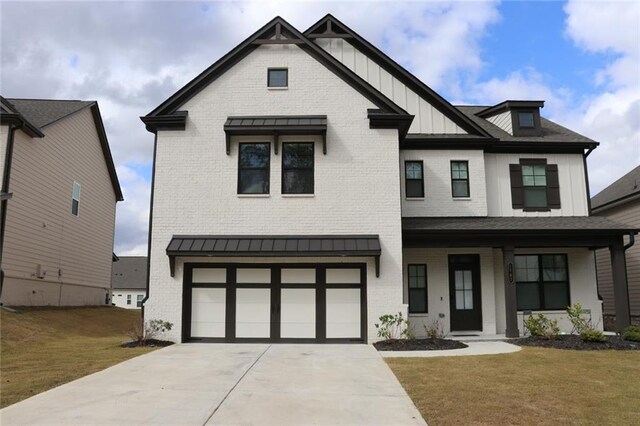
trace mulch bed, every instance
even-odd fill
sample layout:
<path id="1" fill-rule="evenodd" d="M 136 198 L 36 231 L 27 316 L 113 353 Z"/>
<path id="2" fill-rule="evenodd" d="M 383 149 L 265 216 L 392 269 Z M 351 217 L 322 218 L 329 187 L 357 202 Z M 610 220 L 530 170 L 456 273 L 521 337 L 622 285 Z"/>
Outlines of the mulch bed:
<path id="1" fill-rule="evenodd" d="M 121 347 L 126 348 L 145 347 L 143 346 L 150 347 L 164 347 L 169 346 L 174 344 L 174 342 L 154 339 L 150 339 L 144 342 L 130 341 L 119 346 Z"/>
<path id="2" fill-rule="evenodd" d="M 607 341 L 602 343 L 596 342 L 584 342 L 578 335 L 563 335 L 553 340 L 548 340 L 538 337 L 531 337 L 509 340 L 509 342 L 520 346 L 530 346 L 550 348 L 561 349 L 586 350 L 640 350 L 640 342 L 635 342 L 623 340 L 620 336 L 606 336 Z"/>
<path id="3" fill-rule="evenodd" d="M 408 351 L 431 350 L 443 350 L 460 349 L 468 347 L 467 345 L 461 342 L 453 340 L 445 339 L 391 339 L 374 343 L 373 346 L 379 351 Z"/>

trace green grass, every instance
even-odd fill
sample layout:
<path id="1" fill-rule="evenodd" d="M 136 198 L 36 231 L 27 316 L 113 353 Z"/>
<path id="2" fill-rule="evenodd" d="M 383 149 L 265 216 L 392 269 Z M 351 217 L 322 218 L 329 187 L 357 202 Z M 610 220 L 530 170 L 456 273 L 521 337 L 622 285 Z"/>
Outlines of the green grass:
<path id="1" fill-rule="evenodd" d="M 429 425 L 493 425 L 498 424 L 535 425 L 640 425 L 640 351 L 576 351 L 538 348 L 524 348 L 521 352 L 501 355 L 433 358 L 388 358 L 388 363 Z"/>
<path id="2" fill-rule="evenodd" d="M 13 313 L 0 310 L 0 407 L 7 406 L 52 388 L 103 369 L 128 359 L 154 350 L 154 348 L 120 348 L 120 344 L 129 340 L 126 333 L 136 321 L 140 321 L 140 311 L 106 307 L 92 307 L 90 308 L 55 308 L 27 310 L 21 313 Z"/>

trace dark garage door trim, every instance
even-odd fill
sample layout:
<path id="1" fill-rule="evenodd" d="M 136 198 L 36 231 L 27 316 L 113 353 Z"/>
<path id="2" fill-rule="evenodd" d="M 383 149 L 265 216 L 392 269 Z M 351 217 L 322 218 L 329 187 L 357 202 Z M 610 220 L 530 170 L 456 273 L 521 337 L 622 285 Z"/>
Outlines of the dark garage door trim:
<path id="1" fill-rule="evenodd" d="M 183 277 L 182 332 L 182 342 L 255 343 L 367 343 L 367 265 L 363 263 L 246 263 L 185 263 Z M 237 268 L 250 269 L 248 268 L 271 269 L 271 283 L 269 287 L 271 291 L 271 338 L 235 338 L 236 318 L 236 272 Z M 360 284 L 330 284 L 330 288 L 360 288 L 360 338 L 326 338 L 326 269 L 360 269 Z M 307 288 L 312 287 L 316 289 L 316 338 L 280 338 L 280 320 L 274 321 L 280 314 L 279 307 L 282 288 Z M 225 307 L 225 338 L 191 338 L 192 292 L 193 288 L 226 288 Z M 281 283 L 281 271 L 283 269 L 303 269 L 314 268 L 316 272 L 316 283 L 308 285 Z M 192 271 L 196 268 L 226 268 L 226 284 L 219 283 L 213 284 L 192 282 Z M 265 284 L 256 285 L 248 284 L 241 284 L 241 288 L 265 288 Z"/>

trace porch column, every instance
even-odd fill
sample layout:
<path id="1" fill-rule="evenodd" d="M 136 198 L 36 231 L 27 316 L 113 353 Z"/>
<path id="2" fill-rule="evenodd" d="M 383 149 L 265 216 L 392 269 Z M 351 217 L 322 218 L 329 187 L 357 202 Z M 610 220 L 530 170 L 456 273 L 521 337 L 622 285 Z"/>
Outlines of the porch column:
<path id="1" fill-rule="evenodd" d="M 616 332 L 621 333 L 625 327 L 630 326 L 630 313 L 628 287 L 626 269 L 625 253 L 622 238 L 617 243 L 609 247 L 611 258 L 611 265 L 614 296 L 614 302 L 616 317 Z"/>
<path id="2" fill-rule="evenodd" d="M 514 338 L 515 337 L 519 337 L 519 331 L 517 325 L 517 308 L 516 289 L 515 276 L 514 253 L 514 246 L 502 246 L 503 259 L 504 281 L 505 289 L 504 293 L 505 295 L 506 337 Z"/>

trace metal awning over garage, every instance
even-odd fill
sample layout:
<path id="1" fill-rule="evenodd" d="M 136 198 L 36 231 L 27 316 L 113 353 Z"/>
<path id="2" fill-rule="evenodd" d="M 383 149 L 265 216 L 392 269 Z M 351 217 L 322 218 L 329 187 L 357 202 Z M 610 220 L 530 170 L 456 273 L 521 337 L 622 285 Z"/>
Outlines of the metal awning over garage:
<path id="1" fill-rule="evenodd" d="M 378 235 L 320 235 L 264 236 L 255 235 L 237 236 L 228 236 L 206 235 L 202 236 L 186 235 L 174 235 L 166 249 L 170 262 L 171 277 L 175 276 L 175 257 L 182 257 L 347 257 L 365 257 L 372 256 L 375 260 L 376 276 L 379 276 L 381 248 Z"/>
<path id="2" fill-rule="evenodd" d="M 283 135 L 317 135 L 322 136 L 323 146 L 323 153 L 326 154 L 327 115 L 301 115 L 299 116 L 244 116 L 228 117 L 224 125 L 224 129 L 226 136 L 226 154 L 230 155 L 231 136 L 260 135 L 267 135 L 275 137 L 275 154 L 278 154 L 278 136 Z"/>

